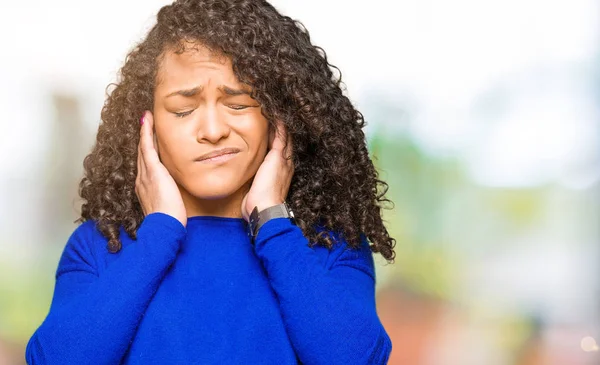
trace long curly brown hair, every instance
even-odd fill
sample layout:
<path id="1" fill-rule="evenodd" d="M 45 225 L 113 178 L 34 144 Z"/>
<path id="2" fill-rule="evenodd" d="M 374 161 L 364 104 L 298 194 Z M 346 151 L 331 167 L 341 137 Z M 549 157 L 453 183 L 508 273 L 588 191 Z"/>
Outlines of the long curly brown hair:
<path id="1" fill-rule="evenodd" d="M 338 231 L 351 247 L 359 247 L 362 233 L 369 240 L 372 252 L 379 252 L 390 262 L 394 262 L 396 240 L 390 237 L 382 219 L 383 202 L 392 203 L 385 196 L 389 185 L 378 179 L 378 172 L 371 161 L 362 129 L 365 125 L 363 116 L 342 93 L 340 70 L 329 63 L 323 49 L 312 44 L 307 30 L 301 23 L 279 13 L 274 7 L 264 0 L 180 0 L 159 10 L 156 23 L 144 40 L 133 48 L 127 56 L 118 81 L 108 86 L 95 145 L 84 161 L 85 174 L 79 185 L 79 194 L 84 200 L 79 223 L 93 218 L 101 234 L 107 238 L 109 251 L 116 252 L 122 247 L 119 239 L 120 225 L 133 240 L 144 216 L 135 191 L 137 148 L 139 140 L 139 119 L 144 111 L 153 109 L 153 95 L 159 66 L 164 55 L 169 50 L 180 54 L 186 50 L 186 41 L 197 42 L 229 58 L 238 81 L 252 86 L 253 96 L 262 106 L 263 114 L 272 125 L 274 120 L 283 121 L 293 142 L 294 174 L 286 201 L 294 211 L 298 225 L 312 245 L 319 244 L 330 248 L 334 242 L 327 231 Z M 327 229 L 318 232 L 316 224 Z"/>

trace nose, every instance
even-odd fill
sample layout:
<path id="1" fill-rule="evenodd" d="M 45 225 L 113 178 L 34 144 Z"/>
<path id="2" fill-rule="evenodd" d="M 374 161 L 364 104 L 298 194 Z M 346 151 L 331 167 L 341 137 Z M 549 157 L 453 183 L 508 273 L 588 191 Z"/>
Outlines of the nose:
<path id="1" fill-rule="evenodd" d="M 209 142 L 215 145 L 221 139 L 228 137 L 231 129 L 225 117 L 218 110 L 218 106 L 205 106 L 202 113 L 198 113 L 199 117 L 197 132 L 197 142 Z"/>

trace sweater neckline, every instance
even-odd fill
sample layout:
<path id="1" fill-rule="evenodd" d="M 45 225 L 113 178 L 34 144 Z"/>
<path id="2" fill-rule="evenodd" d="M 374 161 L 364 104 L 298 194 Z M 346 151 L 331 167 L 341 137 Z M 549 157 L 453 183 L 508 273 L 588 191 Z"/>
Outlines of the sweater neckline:
<path id="1" fill-rule="evenodd" d="M 213 216 L 191 216 L 187 217 L 188 227 L 193 227 L 206 229 L 215 228 L 226 226 L 242 232 L 246 232 L 248 228 L 248 223 L 242 218 L 231 217 Z"/>
<path id="2" fill-rule="evenodd" d="M 206 215 L 204 216 L 193 216 L 187 217 L 187 220 L 198 221 L 209 220 L 226 222 L 241 223 L 245 223 L 245 222 L 244 218 L 231 217 L 213 216 Z"/>

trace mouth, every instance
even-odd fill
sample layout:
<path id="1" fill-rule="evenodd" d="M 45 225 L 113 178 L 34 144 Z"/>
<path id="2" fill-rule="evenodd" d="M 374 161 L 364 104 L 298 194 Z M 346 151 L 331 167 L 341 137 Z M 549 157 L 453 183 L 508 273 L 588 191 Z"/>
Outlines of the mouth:
<path id="1" fill-rule="evenodd" d="M 234 158 L 238 153 L 239 152 L 230 152 L 232 153 L 227 153 L 216 156 L 209 158 L 198 160 L 196 160 L 196 162 L 206 164 L 219 164 L 224 163 Z"/>

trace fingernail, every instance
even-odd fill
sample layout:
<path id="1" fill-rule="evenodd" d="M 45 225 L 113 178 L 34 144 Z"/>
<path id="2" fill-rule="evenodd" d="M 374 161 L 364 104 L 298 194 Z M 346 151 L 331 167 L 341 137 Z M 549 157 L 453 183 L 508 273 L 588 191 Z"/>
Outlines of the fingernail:
<path id="1" fill-rule="evenodd" d="M 142 117 L 140 119 L 140 125 L 143 125 L 144 121 L 144 115 L 142 115 Z"/>

